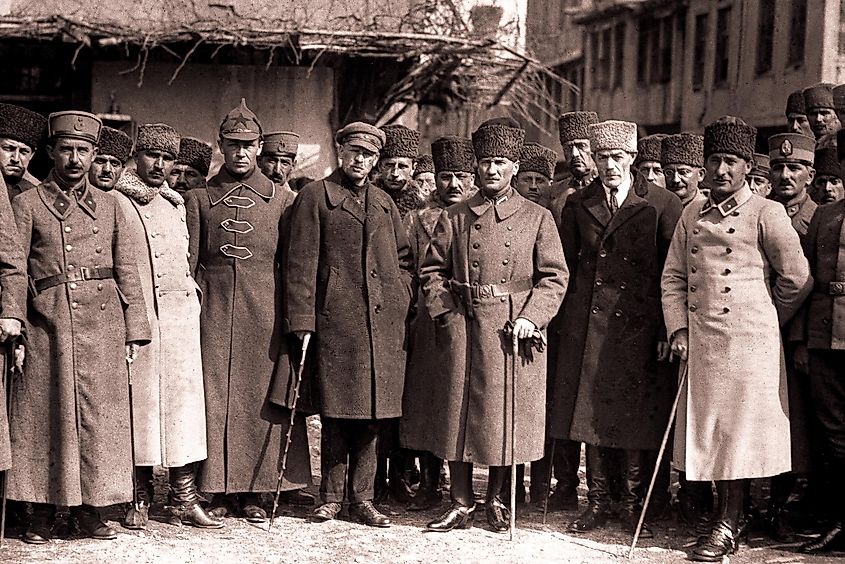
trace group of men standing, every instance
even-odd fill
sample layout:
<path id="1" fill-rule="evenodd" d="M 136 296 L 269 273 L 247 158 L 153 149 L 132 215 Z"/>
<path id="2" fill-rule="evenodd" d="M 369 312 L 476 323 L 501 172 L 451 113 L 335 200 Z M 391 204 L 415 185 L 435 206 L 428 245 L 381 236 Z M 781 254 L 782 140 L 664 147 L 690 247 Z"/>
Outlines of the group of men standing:
<path id="1" fill-rule="evenodd" d="M 833 89 L 823 84 L 801 92 L 811 129 L 771 137 L 768 155 L 755 154 L 756 129 L 729 115 L 694 133 L 639 138 L 637 125 L 578 111 L 561 115 L 558 130 L 569 177 L 554 183 L 556 151 L 524 140 L 525 131 L 510 117 L 484 121 L 469 138 L 445 136 L 431 143 L 431 169 L 418 172 L 420 134 L 406 127 L 350 123 L 336 133 L 339 167 L 295 194 L 288 185 L 298 149 L 295 132 L 265 132 L 243 100 L 220 124 L 218 144 L 224 165 L 207 181 L 212 148 L 163 124 L 142 125 L 135 141 L 84 112 L 59 112 L 46 119 L 21 108 L 0 105 L 0 150 L 9 199 L 0 196 L 0 283 L 3 288 L 0 339 L 14 341 L 26 334 L 24 374 L 11 384 L 10 448 L 0 449 L 10 499 L 34 504 L 26 542 L 48 542 L 56 506 L 69 506 L 82 531 L 97 539 L 116 537 L 95 508 L 132 500 L 123 524 L 143 529 L 152 499 L 152 466 L 169 468 L 171 521 L 218 529 L 227 514 L 258 522 L 268 518 L 259 494 L 276 489 L 288 432 L 292 433 L 283 484 L 287 503 L 311 503 L 302 488 L 311 482 L 305 414 L 321 415 L 321 501 L 311 514 L 314 521 L 334 520 L 348 501 L 350 518 L 380 528 L 391 522 L 373 503 L 385 463 L 392 497 L 402 500 L 408 460 L 420 458 L 420 481 L 411 509 L 438 505 L 442 461 L 449 464 L 451 506 L 426 527 L 439 533 L 472 526 L 475 517 L 474 464 L 489 467 L 484 516 L 492 531 L 507 532 L 510 508 L 503 498 L 511 464 L 531 463 L 531 501 L 549 509 L 576 509 L 581 443 L 586 445 L 588 505 L 568 529 L 579 534 L 604 526 L 617 509 L 625 530 L 634 533 L 676 393 L 680 399 L 671 458 L 680 475 L 679 504 L 696 526 L 709 517 L 691 558 L 713 562 L 734 551 L 745 529 L 748 479 L 773 477 L 768 523 L 786 535 L 785 505 L 797 476 L 814 457 L 813 481 L 837 487 L 824 534 L 802 550 L 826 551 L 842 541 L 843 480 L 831 478 L 844 471 L 840 300 L 845 293 L 840 234 L 845 211 L 836 135 L 822 106 L 833 103 Z M 45 126 L 53 169 L 44 183 L 29 182 L 23 174 Z M 668 459 L 659 466 L 653 518 L 670 506 Z M 796 96 L 792 96 L 786 115 L 801 130 Z M 802 443 L 819 445 L 815 457 L 800 453 Z M 199 491 L 214 494 L 208 509 L 200 504 Z"/>

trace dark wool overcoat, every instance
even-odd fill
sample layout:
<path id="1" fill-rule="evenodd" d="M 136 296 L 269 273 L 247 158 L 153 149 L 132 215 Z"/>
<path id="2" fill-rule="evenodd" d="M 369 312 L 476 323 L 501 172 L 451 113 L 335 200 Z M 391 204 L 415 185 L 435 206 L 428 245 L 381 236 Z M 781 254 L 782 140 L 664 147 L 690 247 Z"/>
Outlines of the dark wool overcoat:
<path id="1" fill-rule="evenodd" d="M 406 352 L 406 324 L 410 301 L 411 257 L 407 238 L 397 208 L 388 195 L 374 185 L 367 185 L 360 194 L 363 204 L 358 203 L 341 170 L 336 170 L 329 177 L 306 185 L 298 194 L 291 215 L 291 233 L 286 262 L 286 304 L 285 327 L 287 331 L 316 331 L 311 346 L 316 359 L 312 386 L 319 398 L 319 413 L 324 416 L 345 419 L 376 419 L 395 418 L 401 415 Z"/>
<path id="2" fill-rule="evenodd" d="M 503 333 L 506 323 L 523 316 L 543 331 L 559 307 L 567 288 L 568 274 L 555 224 L 550 212 L 513 191 L 494 206 L 479 193 L 443 211 L 419 273 L 429 312 L 440 326 L 437 330 L 437 354 L 427 360 L 431 381 L 429 394 L 417 399 L 429 410 L 430 434 L 420 447 L 448 460 L 499 466 L 536 460 L 544 455 L 546 403 L 546 353 L 522 351 L 516 363 L 515 399 L 512 343 Z M 512 423 L 516 439 L 512 458 Z M 476 287 L 475 300 L 469 292 Z"/>
<path id="3" fill-rule="evenodd" d="M 0 177 L 0 318 L 10 318 L 20 320 L 25 328 L 26 316 L 26 264 L 14 217 L 2 177 Z M 9 346 L 4 344 L 0 350 L 0 368 L 2 376 L 0 399 L 4 402 L 0 412 L 0 472 L 11 467 L 11 455 L 6 404 L 7 399 L 6 380 L 7 371 L 10 367 L 6 362 L 10 351 Z"/>
<path id="4" fill-rule="evenodd" d="M 280 336 L 281 279 L 279 253 L 284 213 L 293 200 L 294 194 L 280 185 L 275 184 L 257 169 L 244 178 L 236 179 L 224 167 L 202 187 L 185 193 L 192 270 L 203 297 L 200 320 L 203 369 L 206 400 L 208 457 L 198 473 L 200 490 L 208 492 L 263 492 L 275 490 L 281 459 L 281 446 L 287 430 L 289 412 L 266 401 L 276 362 L 289 363 Z M 298 416 L 287 461 L 285 490 L 311 483 L 309 453 L 304 419 Z"/>
<path id="5" fill-rule="evenodd" d="M 151 335 L 135 258 L 138 249 L 132 247 L 123 214 L 115 200 L 86 181 L 68 198 L 50 176 L 44 183 L 15 197 L 12 204 L 31 280 L 87 269 L 113 269 L 113 278 L 82 280 L 54 285 L 39 292 L 31 291 L 27 314 L 28 342 L 24 377 L 15 382 L 10 429 L 14 464 L 7 477 L 10 499 L 67 506 L 88 505 L 103 506 L 132 500 L 132 472 L 129 418 L 129 388 L 124 345 L 131 341 L 149 343 Z M 14 288 L 14 293 L 24 293 L 24 288 Z"/>
<path id="6" fill-rule="evenodd" d="M 551 433 L 554 438 L 570 439 L 600 446 L 627 449 L 655 449 L 659 447 L 673 399 L 674 375 L 670 368 L 657 362 L 657 343 L 666 340 L 660 300 L 660 275 L 673 232 L 682 210 L 680 200 L 670 192 L 649 183 L 638 173 L 634 173 L 633 183 L 623 204 L 612 218 L 602 182 L 597 177 L 585 190 L 570 195 L 562 214 L 560 233 L 571 274 L 571 283 L 562 308 L 558 354 Z"/>

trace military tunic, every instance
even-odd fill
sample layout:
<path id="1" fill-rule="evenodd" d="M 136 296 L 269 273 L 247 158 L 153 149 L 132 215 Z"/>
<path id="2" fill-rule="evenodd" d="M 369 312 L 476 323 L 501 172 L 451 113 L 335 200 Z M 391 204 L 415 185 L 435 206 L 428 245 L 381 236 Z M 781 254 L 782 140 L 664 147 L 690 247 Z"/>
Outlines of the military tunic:
<path id="1" fill-rule="evenodd" d="M 68 195 L 59 188 L 51 175 L 43 184 L 16 197 L 12 204 L 32 283 L 27 317 L 28 337 L 25 377 L 15 382 L 10 427 L 14 465 L 8 475 L 9 498 L 17 500 L 71 506 L 83 505 L 104 506 L 131 500 L 132 478 L 128 380 L 125 359 L 126 342 L 148 343 L 151 337 L 133 248 L 127 235 L 125 219 L 115 199 L 92 186 L 86 178 Z M 58 275 L 71 278 L 65 282 L 47 279 Z M 12 294 L 23 295 L 27 288 L 15 287 Z"/>
<path id="2" fill-rule="evenodd" d="M 35 187 L 36 185 L 28 180 L 26 177 L 22 177 L 17 183 L 13 184 L 7 184 L 8 196 L 10 201 L 20 194 Z"/>
<path id="3" fill-rule="evenodd" d="M 256 168 L 244 178 L 236 179 L 224 167 L 202 187 L 185 193 L 191 267 L 203 297 L 200 320 L 203 368 L 206 399 L 208 458 L 198 472 L 199 489 L 208 492 L 263 492 L 275 490 L 289 412 L 266 401 L 276 364 L 289 365 L 286 343 L 281 337 L 282 277 L 280 266 L 284 214 L 294 199 L 293 193 L 282 190 Z M 310 462 L 304 417 L 297 417 L 287 464 L 285 489 L 295 489 L 311 483 Z"/>
<path id="4" fill-rule="evenodd" d="M 791 318 L 813 286 L 797 235 L 780 203 L 754 196 L 747 185 L 718 205 L 711 200 L 690 205 L 684 211 L 674 235 L 662 277 L 663 311 L 669 336 L 686 327 L 689 331 L 688 379 L 679 403 L 674 443 L 674 463 L 677 469 L 686 471 L 688 480 L 703 481 L 770 477 L 791 470 L 790 430 L 785 368 L 779 328 Z"/>
<path id="5" fill-rule="evenodd" d="M 439 326 L 437 330 L 444 337 L 436 343 L 440 353 L 430 359 L 430 393 L 425 399 L 433 425 L 419 447 L 447 460 L 499 466 L 541 459 L 544 453 L 546 402 L 546 352 L 523 352 L 517 361 L 515 398 L 511 340 L 504 335 L 505 324 L 523 316 L 543 331 L 559 307 L 567 288 L 568 272 L 553 218 L 547 209 L 525 199 L 512 189 L 494 204 L 478 193 L 463 202 L 448 207 L 440 217 L 420 272 L 428 310 Z M 511 422 L 513 417 L 516 440 L 513 458 L 511 454 Z"/>

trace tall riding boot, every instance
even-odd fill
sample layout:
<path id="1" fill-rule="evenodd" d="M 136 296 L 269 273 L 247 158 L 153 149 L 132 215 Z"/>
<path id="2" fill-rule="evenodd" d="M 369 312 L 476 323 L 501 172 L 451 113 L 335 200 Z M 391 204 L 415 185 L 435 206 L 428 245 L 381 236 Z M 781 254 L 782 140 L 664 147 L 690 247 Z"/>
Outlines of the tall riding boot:
<path id="1" fill-rule="evenodd" d="M 510 517 L 509 510 L 502 499 L 502 495 L 505 482 L 510 472 L 510 466 L 490 466 L 488 469 L 488 483 L 486 495 L 485 509 L 486 517 L 491 529 L 495 532 L 506 532 L 509 527 L 509 521 Z"/>
<path id="2" fill-rule="evenodd" d="M 745 480 L 732 480 L 728 481 L 717 481 L 718 506 L 717 519 L 709 536 L 701 538 L 691 554 L 691 560 L 711 562 L 720 562 L 724 556 L 730 555 L 737 550 L 739 538 L 741 531 L 743 507 L 744 507 Z"/>
<path id="3" fill-rule="evenodd" d="M 176 525 L 189 524 L 199 528 L 223 528 L 223 522 L 207 513 L 199 504 L 200 499 L 196 489 L 194 464 L 188 464 L 184 466 L 170 468 L 170 500 L 169 509 L 171 517 L 169 522 Z"/>
<path id="4" fill-rule="evenodd" d="M 526 494 L 524 484 L 525 468 L 525 464 L 518 464 L 516 470 L 517 485 L 516 492 L 516 501 L 519 506 L 525 503 Z M 510 471 L 508 466 L 508 472 L 506 473 L 500 494 L 505 503 L 509 506 L 510 502 L 511 476 Z"/>
<path id="5" fill-rule="evenodd" d="M 832 487 L 831 512 L 832 519 L 830 526 L 816 539 L 801 546 L 800 552 L 811 554 L 820 553 L 836 550 L 845 550 L 845 483 L 842 478 L 845 474 L 845 458 L 837 460 L 831 460 L 829 466 L 830 478 L 829 482 Z"/>
<path id="6" fill-rule="evenodd" d="M 708 521 L 713 510 L 713 502 L 712 483 L 708 481 L 693 481 L 687 480 L 685 472 L 679 472 L 678 476 L 679 482 L 679 488 L 677 494 L 680 515 L 683 521 L 692 527 L 697 527 L 703 522 Z"/>
<path id="7" fill-rule="evenodd" d="M 587 532 L 603 526 L 607 521 L 609 516 L 611 500 L 605 460 L 608 449 L 604 449 L 593 445 L 586 445 L 587 478 L 588 488 L 588 507 L 568 528 L 569 532 L 580 533 Z"/>
<path id="8" fill-rule="evenodd" d="M 766 527 L 771 537 L 777 541 L 787 543 L 794 541 L 794 532 L 790 522 L 786 505 L 796 483 L 796 476 L 791 471 L 771 478 L 770 495 L 766 518 Z"/>
<path id="9" fill-rule="evenodd" d="M 644 451 L 634 450 L 627 450 L 622 453 L 623 473 L 623 489 L 621 502 L 623 529 L 631 535 L 635 534 L 641 511 L 644 492 Z M 640 538 L 653 538 L 653 533 L 644 521 L 641 529 Z"/>
<path id="10" fill-rule="evenodd" d="M 455 529 L 464 529 L 472 527 L 475 505 L 472 484 L 472 478 L 473 464 L 461 461 L 449 461 L 450 484 L 451 507 L 437 519 L 428 523 L 427 528 L 432 531 L 445 532 Z"/>
<path id="11" fill-rule="evenodd" d="M 423 452 L 419 454 L 420 466 L 420 479 L 418 489 L 411 502 L 408 509 L 412 511 L 423 511 L 441 503 L 442 499 L 442 493 L 439 487 L 440 470 L 442 465 L 442 460 L 431 453 L 427 452 Z"/>
<path id="12" fill-rule="evenodd" d="M 126 513 L 124 519 L 124 527 L 128 529 L 137 530 L 144 529 L 147 525 L 149 518 L 149 509 L 152 503 L 154 495 L 153 478 L 153 466 L 135 466 L 135 500 L 137 500 L 137 506 L 133 501 Z"/>
<path id="13" fill-rule="evenodd" d="M 391 497 L 395 502 L 403 504 L 410 502 L 411 498 L 411 493 L 410 488 L 406 479 L 406 458 L 403 452 L 397 447 L 388 459 L 388 490 Z"/>
<path id="14" fill-rule="evenodd" d="M 389 494 L 387 481 L 388 471 L 388 457 L 379 454 L 377 458 L 377 462 L 374 486 L 374 502 L 378 504 L 383 503 L 386 501 Z"/>

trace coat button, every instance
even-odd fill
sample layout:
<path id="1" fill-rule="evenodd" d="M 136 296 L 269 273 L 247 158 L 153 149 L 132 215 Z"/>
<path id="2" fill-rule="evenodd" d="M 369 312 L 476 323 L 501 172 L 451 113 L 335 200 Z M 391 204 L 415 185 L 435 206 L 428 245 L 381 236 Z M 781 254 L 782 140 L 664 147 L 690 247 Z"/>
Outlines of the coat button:
<path id="1" fill-rule="evenodd" d="M 72 251 L 73 248 L 72 245 L 67 244 L 65 248 L 68 252 Z"/>
<path id="2" fill-rule="evenodd" d="M 507 300 L 507 298 L 503 296 L 500 299 L 501 302 L 506 302 Z"/>
<path id="3" fill-rule="evenodd" d="M 74 310 L 78 308 L 78 303 L 74 301 L 71 305 L 72 309 L 74 309 Z"/>
<path id="4" fill-rule="evenodd" d="M 627 284 L 625 282 L 621 282 L 619 286 L 620 290 L 625 290 L 627 288 Z"/>
<path id="5" fill-rule="evenodd" d="M 728 307 L 724 307 L 723 309 L 723 313 L 728 313 L 730 312 L 730 308 Z"/>
<path id="6" fill-rule="evenodd" d="M 505 282 L 506 284 L 506 280 L 505 278 L 501 278 L 500 281 L 500 283 L 504 284 Z"/>
<path id="7" fill-rule="evenodd" d="M 700 233 L 700 229 L 699 228 L 695 228 L 694 230 L 693 228 L 693 234 L 698 234 Z"/>
<path id="8" fill-rule="evenodd" d="M 614 312 L 614 316 L 618 318 L 621 318 L 623 314 L 622 313 L 622 312 L 618 310 Z"/>
<path id="9" fill-rule="evenodd" d="M 695 312 L 697 310 L 697 306 L 693 304 L 689 306 L 689 311 L 691 312 Z"/>
<path id="10" fill-rule="evenodd" d="M 698 248 L 697 246 L 693 246 L 690 251 L 692 255 L 693 254 L 696 254 L 698 252 Z"/>
<path id="11" fill-rule="evenodd" d="M 472 262 L 472 266 L 477 268 L 479 266 L 479 262 L 477 260 Z"/>
<path id="12" fill-rule="evenodd" d="M 186 277 L 190 277 L 191 275 L 190 271 L 186 271 Z"/>
<path id="13" fill-rule="evenodd" d="M 145 213 L 145 217 L 146 219 L 150 219 L 151 217 L 150 213 Z"/>
<path id="14" fill-rule="evenodd" d="M 380 313 L 381 309 L 381 305 L 376 305 L 374 309 L 375 313 Z"/>
<path id="15" fill-rule="evenodd" d="M 602 286 L 603 282 L 602 279 L 599 278 L 595 280 L 595 285 L 598 286 Z"/>
<path id="16" fill-rule="evenodd" d="M 509 264 L 509 260 L 508 259 L 504 259 L 502 262 L 503 265 L 505 265 Z"/>
<path id="17" fill-rule="evenodd" d="M 732 271 L 728 268 L 727 268 L 723 271 L 723 275 L 729 275 L 731 272 Z"/>
<path id="18" fill-rule="evenodd" d="M 510 241 L 506 241 L 508 242 L 505 242 L 505 247 L 509 247 L 511 246 L 511 242 Z"/>
<path id="19" fill-rule="evenodd" d="M 830 319 L 826 318 L 823 318 L 822 321 L 823 325 L 829 325 L 830 323 Z"/>
<path id="20" fill-rule="evenodd" d="M 727 248 L 726 249 L 726 253 L 728 254 L 732 253 L 732 249 L 729 247 Z"/>
<path id="21" fill-rule="evenodd" d="M 180 217 L 180 219 L 183 223 L 184 222 L 186 221 L 185 217 Z"/>
<path id="22" fill-rule="evenodd" d="M 480 246 L 480 244 L 476 242 L 477 243 L 473 243 L 473 247 L 474 249 L 478 249 Z"/>
<path id="23" fill-rule="evenodd" d="M 97 234 L 99 232 L 99 228 L 95 226 L 92 228 L 92 232 L 95 234 Z"/>
<path id="24" fill-rule="evenodd" d="M 474 226 L 476 230 L 480 230 L 481 228 L 481 224 L 477 224 L 479 223 L 475 224 Z"/>
<path id="25" fill-rule="evenodd" d="M 160 252 L 155 252 L 154 255 L 155 258 L 160 258 Z"/>
<path id="26" fill-rule="evenodd" d="M 102 253 L 103 249 L 101 246 L 99 246 L 95 248 L 95 252 L 98 253 Z"/>
<path id="27" fill-rule="evenodd" d="M 693 273 L 697 272 L 697 267 L 693 266 L 691 266 L 690 271 Z"/>
<path id="28" fill-rule="evenodd" d="M 729 287 L 725 287 L 724 289 L 724 293 L 729 293 L 731 290 L 731 288 Z"/>
<path id="29" fill-rule="evenodd" d="M 71 228 L 70 226 L 66 226 L 65 225 L 64 230 L 66 233 L 70 233 L 72 229 Z"/>
<path id="30" fill-rule="evenodd" d="M 157 237 L 155 232 L 151 232 L 153 233 L 150 233 L 150 237 L 153 238 Z"/>
<path id="31" fill-rule="evenodd" d="M 67 267 L 68 270 L 73 270 L 75 268 L 73 264 L 68 264 Z"/>
<path id="32" fill-rule="evenodd" d="M 740 215 L 739 212 L 732 212 L 731 215 L 735 217 L 738 217 Z"/>
<path id="33" fill-rule="evenodd" d="M 162 278 L 163 277 L 163 273 L 160 272 L 155 275 L 159 278 Z"/>
<path id="34" fill-rule="evenodd" d="M 513 227 L 512 226 L 508 226 L 507 229 L 508 231 L 512 231 L 513 229 Z"/>
<path id="35" fill-rule="evenodd" d="M 696 293 L 697 287 L 695 285 L 691 285 L 693 286 L 690 286 L 689 291 L 694 293 L 695 291 Z"/>
<path id="36" fill-rule="evenodd" d="M 75 283 L 70 283 L 69 286 L 70 289 L 73 290 L 77 289 L 77 284 Z"/>
<path id="37" fill-rule="evenodd" d="M 376 278 L 377 276 L 377 272 L 376 270 L 372 270 L 371 272 L 371 276 L 372 278 Z"/>
<path id="38" fill-rule="evenodd" d="M 100 309 L 103 310 L 105 310 L 107 306 L 106 305 L 105 303 L 104 303 L 100 305 Z"/>
<path id="39" fill-rule="evenodd" d="M 595 307 L 592 307 L 591 311 L 593 314 L 597 314 L 600 310 L 601 309 L 597 306 L 593 306 Z"/>
<path id="40" fill-rule="evenodd" d="M 98 283 L 97 288 L 98 291 L 102 291 L 103 289 L 103 285 L 102 283 Z"/>
<path id="41" fill-rule="evenodd" d="M 599 257 L 604 258 L 607 256 L 607 253 L 605 249 L 601 249 L 599 252 Z"/>
<path id="42" fill-rule="evenodd" d="M 727 230 L 727 233 L 732 234 L 736 232 L 736 229 L 732 227 Z"/>

